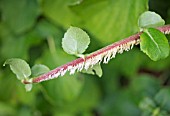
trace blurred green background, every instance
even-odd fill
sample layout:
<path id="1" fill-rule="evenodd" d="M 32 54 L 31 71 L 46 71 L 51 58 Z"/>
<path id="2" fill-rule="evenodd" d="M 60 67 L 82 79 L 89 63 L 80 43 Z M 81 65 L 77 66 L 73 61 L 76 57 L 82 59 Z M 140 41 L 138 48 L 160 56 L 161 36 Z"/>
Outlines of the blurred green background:
<path id="1" fill-rule="evenodd" d="M 66 30 L 71 26 L 76 26 L 81 28 L 89 34 L 91 39 L 90 47 L 87 49 L 86 53 L 90 53 L 116 41 L 120 40 L 133 34 L 139 31 L 137 24 L 137 20 L 140 14 L 148 10 L 154 11 L 161 15 L 166 22 L 166 24 L 170 23 L 170 0 L 84 0 L 0 0 L 0 78 L 0 116 L 142 116 L 170 116 L 170 56 L 163 60 L 156 62 L 151 61 L 147 56 L 140 51 L 139 46 L 137 46 L 131 51 L 118 55 L 107 64 L 102 64 L 103 74 L 102 78 L 98 78 L 97 76 L 79 73 L 70 76 L 69 74 L 65 76 L 38 84 L 35 84 L 31 92 L 26 92 L 22 83 L 17 80 L 15 76 L 10 70 L 9 66 L 3 67 L 2 66 L 5 60 L 9 58 L 20 58 L 25 60 L 32 66 L 35 64 L 44 64 L 53 69 L 56 67 L 76 59 L 76 57 L 66 54 L 61 47 L 61 40 Z M 170 40 L 170 36 L 166 37 Z"/>

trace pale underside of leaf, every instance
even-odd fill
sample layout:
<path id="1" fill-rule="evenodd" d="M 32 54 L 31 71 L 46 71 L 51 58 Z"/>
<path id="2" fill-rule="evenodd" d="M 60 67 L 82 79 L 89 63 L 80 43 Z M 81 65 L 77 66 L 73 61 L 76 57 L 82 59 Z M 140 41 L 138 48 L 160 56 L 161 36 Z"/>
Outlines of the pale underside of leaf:
<path id="1" fill-rule="evenodd" d="M 62 46 L 65 52 L 68 52 L 66 53 L 76 55 L 78 54 L 82 54 L 87 48 L 90 42 L 90 39 L 86 32 L 81 29 L 77 27 L 70 27 L 64 35 L 64 38 L 62 40 Z"/>
<path id="2" fill-rule="evenodd" d="M 92 57 L 87 58 L 89 57 L 87 55 L 84 59 L 82 58 L 78 59 L 81 61 L 77 61 L 77 63 L 72 62 L 72 64 L 69 64 L 65 65 L 62 67 L 57 68 L 57 70 L 55 69 L 51 71 L 50 72 L 50 73 L 42 75 L 38 78 L 33 80 L 33 82 L 39 82 L 51 79 L 56 78 L 59 76 L 63 76 L 68 71 L 71 73 L 69 74 L 74 74 L 76 71 L 81 72 L 83 69 L 88 70 L 89 68 L 93 68 L 93 66 L 94 66 L 98 63 L 100 64 L 103 60 L 103 63 L 107 63 L 111 60 L 109 59 L 115 58 L 116 54 L 119 53 L 123 53 L 123 51 L 128 51 L 134 47 L 132 46 L 139 44 L 139 39 L 131 41 L 130 41 L 126 43 L 119 45 L 121 46 L 117 45 L 118 46 L 113 45 L 114 46 L 112 49 L 112 45 L 109 46 L 107 46 L 107 51 L 104 52 L 104 51 L 100 53 L 100 51 L 96 51 L 96 55 L 95 55 Z M 100 70 L 100 73 L 97 74 L 100 76 L 102 74 Z M 139 34 L 135 35 L 135 36 L 139 36 Z M 133 36 L 131 37 L 129 38 L 133 38 Z"/>
<path id="3" fill-rule="evenodd" d="M 37 64 L 35 65 L 31 68 L 32 76 L 33 77 L 35 77 L 43 74 L 48 72 L 49 71 L 51 70 L 46 66 L 41 64 Z"/>
<path id="4" fill-rule="evenodd" d="M 155 13 L 156 12 L 147 11 L 143 13 L 142 13 L 138 20 L 138 24 L 140 28 L 145 28 L 156 27 L 161 26 L 165 24 L 165 22 L 161 17 L 160 15 Z"/>
<path id="5" fill-rule="evenodd" d="M 75 25 L 81 27 L 85 27 L 85 29 L 97 38 L 101 43 L 102 44 L 106 45 L 115 41 L 117 41 L 134 33 L 138 30 L 137 21 L 140 14 L 145 11 L 148 10 L 148 0 L 127 0 L 125 4 L 125 0 L 99 0 L 101 1 L 95 0 L 83 0 L 80 4 L 72 6 L 74 5 L 69 6 L 68 1 L 58 0 L 51 0 L 54 2 L 50 2 L 46 0 L 43 5 L 43 10 L 46 16 L 53 21 L 58 24 L 60 24 L 66 28 L 67 28 L 71 25 Z M 60 9 L 62 10 L 57 10 Z M 122 23 L 117 23 L 120 22 Z"/>
<path id="6" fill-rule="evenodd" d="M 97 64 L 93 66 L 94 67 L 89 68 L 86 70 L 82 70 L 81 72 L 94 75 L 96 74 L 97 76 L 101 77 L 103 72 L 102 73 L 102 69 L 100 65 L 101 64 Z"/>
<path id="7" fill-rule="evenodd" d="M 19 80 L 26 79 L 31 75 L 31 70 L 29 66 L 24 60 L 17 58 L 13 58 L 6 60 L 4 64 L 5 66 L 5 64 L 9 64 L 10 66 L 10 68 L 15 75 L 16 73 L 16 75 Z"/>
<path id="8" fill-rule="evenodd" d="M 139 39 L 142 32 L 138 33 L 122 40 L 107 46 L 95 52 L 90 54 L 84 58 L 79 58 L 73 61 L 56 68 L 56 69 L 51 70 L 51 71 L 36 78 L 34 78 L 32 82 L 34 83 L 38 83 L 44 81 L 59 77 L 60 76 L 64 76 L 67 71 L 71 73 L 69 74 L 74 74 L 76 70 L 77 71 L 81 71 L 83 69 L 87 69 L 94 66 L 95 64 L 100 63 L 103 61 L 103 63 L 108 63 L 109 60 L 113 58 L 114 58 L 117 53 L 123 53 L 123 51 L 128 51 L 133 48 L 134 45 L 139 45 L 137 44 L 141 43 L 141 39 Z M 167 26 L 163 26 L 156 29 L 159 29 L 162 33 L 166 34 L 169 34 L 170 32 L 170 25 L 165 25 Z M 29 82 L 25 80 L 23 83 L 29 83 Z M 169 50 L 169 43 L 168 45 L 168 52 Z M 165 44 L 167 40 L 165 38 Z M 169 52 L 168 53 L 169 55 Z"/>

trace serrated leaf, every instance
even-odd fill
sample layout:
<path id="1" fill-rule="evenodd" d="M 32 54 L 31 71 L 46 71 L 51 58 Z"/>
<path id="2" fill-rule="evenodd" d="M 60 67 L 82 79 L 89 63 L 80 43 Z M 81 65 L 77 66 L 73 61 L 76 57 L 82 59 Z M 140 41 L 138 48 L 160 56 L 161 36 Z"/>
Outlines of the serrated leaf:
<path id="1" fill-rule="evenodd" d="M 165 35 L 158 30 L 153 28 L 149 28 L 147 29 L 141 34 L 140 38 L 141 40 L 140 45 L 140 49 L 145 53 L 153 60 L 155 61 L 166 58 L 169 54 L 169 44 L 167 39 Z"/>
<path id="2" fill-rule="evenodd" d="M 87 33 L 81 29 L 77 27 L 70 27 L 64 35 L 64 38 L 62 40 L 62 46 L 65 52 L 67 52 L 69 54 L 73 54 L 75 55 L 83 53 L 87 48 L 90 42 L 90 39 Z"/>
<path id="3" fill-rule="evenodd" d="M 26 79 L 31 75 L 31 71 L 30 67 L 27 63 L 27 62 L 21 59 L 17 58 L 13 58 L 6 60 L 4 64 L 4 66 L 7 64 L 11 65 L 10 66 L 10 68 L 15 75 L 16 73 L 16 75 L 19 80 Z"/>
<path id="4" fill-rule="evenodd" d="M 46 66 L 41 64 L 37 64 L 35 65 L 31 68 L 32 76 L 33 77 L 35 77 L 43 74 L 48 72 L 49 71 L 51 70 Z"/>
<path id="5" fill-rule="evenodd" d="M 160 15 L 155 13 L 156 12 L 147 11 L 143 13 L 142 13 L 139 18 L 138 21 L 138 25 L 140 28 L 144 28 L 155 27 L 161 26 L 165 24 L 165 22 L 161 17 Z"/>
<path id="6" fill-rule="evenodd" d="M 85 73 L 95 75 L 95 74 L 100 77 L 102 76 L 103 72 L 102 73 L 102 69 L 100 65 L 101 64 L 97 64 L 95 65 L 91 68 L 87 69 L 89 70 L 84 70 L 81 72 Z"/>

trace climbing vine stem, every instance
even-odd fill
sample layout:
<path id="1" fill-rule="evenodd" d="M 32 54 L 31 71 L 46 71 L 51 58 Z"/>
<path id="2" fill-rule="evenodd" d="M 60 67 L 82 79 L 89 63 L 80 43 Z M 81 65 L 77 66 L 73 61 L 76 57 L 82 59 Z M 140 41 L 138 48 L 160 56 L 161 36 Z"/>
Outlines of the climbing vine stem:
<path id="1" fill-rule="evenodd" d="M 56 68 L 50 71 L 49 72 L 34 78 L 28 81 L 29 80 L 23 80 L 23 82 L 24 84 L 37 83 L 48 80 L 59 77 L 59 76 L 63 76 L 66 72 L 70 72 L 68 73 L 73 74 L 77 71 L 82 71 L 82 69 L 88 70 L 87 69 L 92 67 L 97 64 L 102 62 L 104 63 L 108 63 L 109 60 L 116 57 L 114 56 L 118 53 L 123 53 L 123 51 L 128 51 L 133 48 L 134 45 L 138 45 L 140 42 L 140 34 L 143 32 L 140 32 L 136 34 L 124 39 L 107 46 L 94 52 L 90 54 L 84 58 L 79 58 L 73 61 Z M 161 32 L 165 34 L 169 34 L 170 32 L 170 25 L 166 25 L 164 26 L 158 27 L 157 29 L 161 31 Z"/>

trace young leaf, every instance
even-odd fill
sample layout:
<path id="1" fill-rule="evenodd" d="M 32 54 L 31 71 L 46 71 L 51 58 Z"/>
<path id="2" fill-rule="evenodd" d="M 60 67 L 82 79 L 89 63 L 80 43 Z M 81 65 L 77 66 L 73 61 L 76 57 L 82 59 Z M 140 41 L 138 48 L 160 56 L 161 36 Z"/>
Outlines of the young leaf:
<path id="1" fill-rule="evenodd" d="M 26 83 L 25 88 L 28 93 L 29 90 L 30 92 L 32 88 L 32 84 L 27 84 Z"/>
<path id="2" fill-rule="evenodd" d="M 102 73 L 102 69 L 100 65 L 101 64 L 97 64 L 95 65 L 91 68 L 87 69 L 89 70 L 84 70 L 81 72 L 85 73 L 95 75 L 95 74 L 100 77 L 101 77 L 103 72 Z"/>
<path id="3" fill-rule="evenodd" d="M 141 40 L 140 45 L 140 49 L 145 53 L 153 60 L 155 61 L 166 58 L 169 54 L 169 44 L 167 39 L 165 35 L 158 30 L 153 28 L 149 28 L 147 29 L 141 34 L 140 38 Z"/>
<path id="4" fill-rule="evenodd" d="M 83 53 L 87 48 L 90 42 L 90 38 L 89 38 L 88 34 L 81 29 L 77 27 L 70 27 L 64 35 L 64 38 L 62 40 L 62 46 L 65 52 L 67 52 L 69 54 L 73 54 L 75 55 Z"/>
<path id="5" fill-rule="evenodd" d="M 165 24 L 165 21 L 161 18 L 162 17 L 154 12 L 148 11 L 147 11 L 142 14 L 140 16 L 138 20 L 138 25 L 140 28 L 144 28 L 155 27 L 161 26 Z"/>
<path id="6" fill-rule="evenodd" d="M 4 66 L 7 64 L 11 65 L 10 66 L 10 68 L 15 75 L 16 73 L 16 75 L 19 80 L 26 79 L 31 75 L 31 71 L 30 66 L 26 63 L 27 62 L 23 60 L 18 58 L 13 58 L 6 60 L 4 64 Z"/>
<path id="7" fill-rule="evenodd" d="M 33 77 L 35 77 L 48 72 L 49 71 L 51 70 L 46 66 L 41 64 L 37 64 L 35 65 L 31 68 L 32 76 Z"/>

